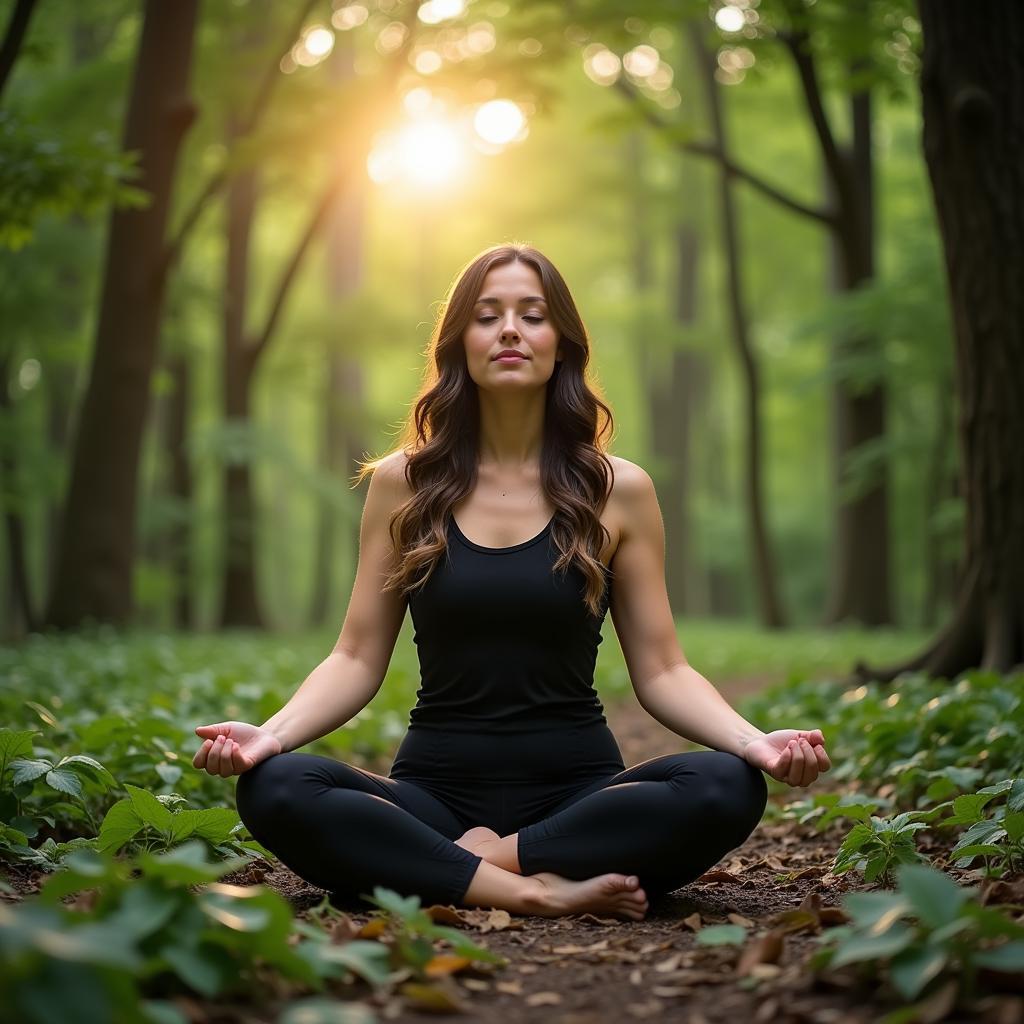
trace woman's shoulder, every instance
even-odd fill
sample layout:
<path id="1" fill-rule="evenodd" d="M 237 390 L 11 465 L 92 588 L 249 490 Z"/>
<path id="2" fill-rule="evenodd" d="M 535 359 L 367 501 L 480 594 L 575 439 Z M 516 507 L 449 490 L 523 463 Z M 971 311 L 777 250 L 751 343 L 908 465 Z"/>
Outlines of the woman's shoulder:
<path id="1" fill-rule="evenodd" d="M 654 486 L 651 477 L 643 467 L 629 460 L 608 454 L 607 456 L 612 465 L 614 478 L 610 483 L 609 498 L 610 503 L 619 504 L 635 499 Z"/>

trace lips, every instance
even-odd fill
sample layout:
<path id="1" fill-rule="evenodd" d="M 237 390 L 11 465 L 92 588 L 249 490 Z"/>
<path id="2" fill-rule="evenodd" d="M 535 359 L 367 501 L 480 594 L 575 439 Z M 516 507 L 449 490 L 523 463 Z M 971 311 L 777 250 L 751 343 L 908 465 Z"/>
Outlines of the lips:
<path id="1" fill-rule="evenodd" d="M 504 353 L 500 353 L 493 359 L 496 361 L 518 361 L 525 360 L 526 356 L 513 352 L 508 352 Z"/>

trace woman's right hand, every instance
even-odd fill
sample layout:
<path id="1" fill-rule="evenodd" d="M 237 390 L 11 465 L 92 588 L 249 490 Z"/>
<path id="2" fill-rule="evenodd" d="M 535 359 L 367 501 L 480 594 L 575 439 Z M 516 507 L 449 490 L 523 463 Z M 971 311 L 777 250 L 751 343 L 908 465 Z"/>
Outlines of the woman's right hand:
<path id="1" fill-rule="evenodd" d="M 273 734 L 262 728 L 244 722 L 231 721 L 217 724 L 197 726 L 195 732 L 205 740 L 193 759 L 194 767 L 225 778 L 246 771 L 262 761 L 282 751 L 281 743 Z"/>

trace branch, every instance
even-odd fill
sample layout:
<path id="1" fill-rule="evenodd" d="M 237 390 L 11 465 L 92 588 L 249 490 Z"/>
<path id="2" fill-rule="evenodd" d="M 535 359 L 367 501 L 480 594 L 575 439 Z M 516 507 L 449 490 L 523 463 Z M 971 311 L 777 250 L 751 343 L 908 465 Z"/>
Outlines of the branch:
<path id="1" fill-rule="evenodd" d="M 367 108 L 353 133 L 356 144 L 349 147 L 348 152 L 356 155 L 341 162 L 341 167 L 332 172 L 282 273 L 264 326 L 248 347 L 247 354 L 251 365 L 255 365 L 265 350 L 281 316 L 286 298 L 310 245 L 324 222 L 334 202 L 350 179 L 363 165 L 362 154 L 379 120 L 375 109 Z M 418 4 L 410 4 L 404 44 L 394 51 L 382 76 L 380 95 L 389 96 L 397 82 L 411 48 Z"/>
<path id="2" fill-rule="evenodd" d="M 184 216 L 177 232 L 165 249 L 162 269 L 166 273 L 178 258 L 188 235 L 196 224 L 210 201 L 226 185 L 228 177 L 227 169 L 232 154 L 228 152 L 219 170 L 213 173 L 192 205 Z M 282 77 L 279 67 L 279 59 L 275 57 L 267 69 L 248 115 L 242 119 L 236 139 L 249 135 L 256 127 L 267 109 L 275 87 Z M 289 41 L 295 39 L 317 0 L 306 0 L 294 21 L 287 37 Z M 274 54 L 281 52 L 279 47 Z"/>
<path id="3" fill-rule="evenodd" d="M 790 30 L 778 30 L 777 36 L 790 53 L 796 66 L 807 106 L 826 166 L 832 178 L 843 206 L 850 208 L 851 190 L 849 184 L 847 163 L 837 143 L 825 110 L 813 51 L 810 46 L 810 37 L 806 28 L 793 26 Z M 785 5 L 794 24 L 800 15 L 795 12 L 794 0 L 786 0 Z"/>
<path id="4" fill-rule="evenodd" d="M 728 174 L 746 182 L 765 196 L 792 211 L 831 226 L 837 223 L 836 213 L 828 209 L 810 206 L 783 192 L 751 171 L 737 164 L 715 143 L 676 139 L 675 144 L 685 152 L 715 159 Z M 669 132 L 675 127 L 655 110 L 634 86 L 620 77 L 615 83 L 616 88 L 630 99 L 651 125 L 660 131 Z"/>
<path id="5" fill-rule="evenodd" d="M 37 0 L 18 0 L 9 20 L 0 51 L 0 94 L 4 90 L 14 65 L 28 27 Z"/>

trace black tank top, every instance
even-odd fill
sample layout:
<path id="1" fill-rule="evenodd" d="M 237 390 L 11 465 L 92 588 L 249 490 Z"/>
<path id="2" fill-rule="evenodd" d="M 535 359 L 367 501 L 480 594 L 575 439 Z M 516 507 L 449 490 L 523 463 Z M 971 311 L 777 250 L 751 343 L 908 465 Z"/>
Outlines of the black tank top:
<path id="1" fill-rule="evenodd" d="M 593 676 L 603 621 L 608 608 L 612 571 L 605 566 L 606 586 L 599 617 L 592 614 L 583 600 L 585 577 L 575 564 L 564 573 L 552 571 L 558 551 L 551 536 L 552 519 L 536 537 L 513 546 L 493 549 L 476 544 L 463 535 L 453 516 L 449 516 L 447 557 L 441 555 L 428 581 L 409 598 L 422 681 L 410 715 L 410 727 L 511 733 L 606 722 L 603 706 L 593 686 Z"/>

